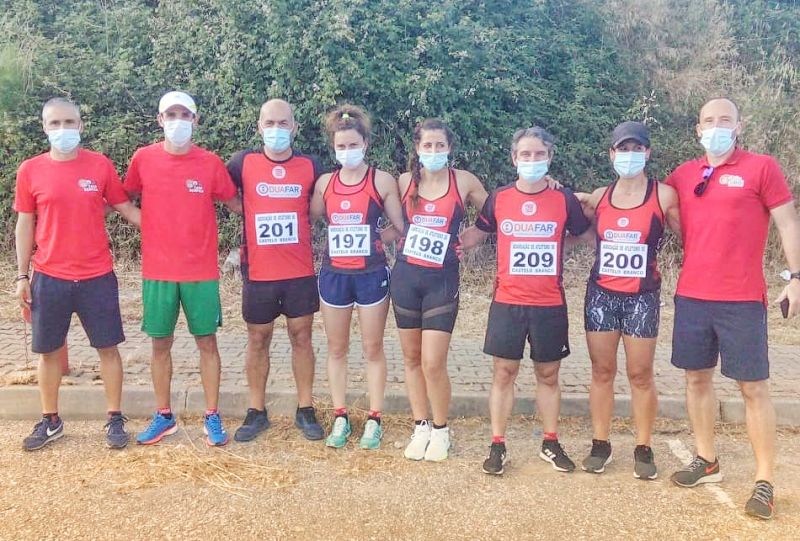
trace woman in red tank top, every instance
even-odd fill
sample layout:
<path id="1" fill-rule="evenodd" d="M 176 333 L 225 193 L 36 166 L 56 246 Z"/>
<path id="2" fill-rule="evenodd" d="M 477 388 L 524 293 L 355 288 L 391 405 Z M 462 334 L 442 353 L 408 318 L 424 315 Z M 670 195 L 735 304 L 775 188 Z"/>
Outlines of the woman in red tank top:
<path id="1" fill-rule="evenodd" d="M 644 168 L 650 153 L 649 133 L 645 125 L 638 122 L 623 122 L 612 133 L 609 155 L 619 178 L 609 186 L 581 196 L 585 214 L 594 220 L 596 231 L 596 259 L 588 282 L 585 304 L 585 326 L 587 343 L 592 363 L 592 379 L 590 389 L 590 407 L 593 426 L 592 450 L 581 466 L 584 470 L 593 473 L 602 473 L 612 458 L 609 436 L 614 404 L 614 380 L 617 370 L 617 349 L 622 338 L 626 355 L 626 368 L 631 390 L 631 408 L 636 429 L 636 447 L 634 453 L 634 477 L 641 479 L 655 479 L 657 472 L 651 447 L 651 435 L 657 411 L 657 396 L 653 375 L 654 356 L 658 332 L 660 301 L 660 276 L 656 264 L 657 253 L 663 237 L 665 223 L 679 233 L 678 199 L 675 190 L 664 184 L 647 178 Z"/>
<path id="2" fill-rule="evenodd" d="M 341 448 L 346 444 L 351 428 L 346 406 L 347 362 L 353 306 L 357 307 L 363 354 L 366 364 L 370 412 L 359 447 L 366 449 L 378 449 L 383 434 L 381 418 L 386 380 L 386 361 L 383 344 L 385 324 L 389 307 L 389 275 L 379 228 L 385 213 L 393 227 L 402 232 L 403 220 L 397 183 L 391 175 L 368 165 L 364 160 L 371 130 L 369 117 L 362 109 L 351 105 L 342 105 L 329 113 L 326 119 L 326 130 L 342 169 L 321 176 L 316 183 L 311 203 L 311 215 L 316 218 L 324 217 L 328 224 L 328 240 L 323 265 L 318 278 L 321 309 L 328 347 L 327 363 L 329 384 L 335 412 L 334 422 L 326 442 L 328 447 Z"/>

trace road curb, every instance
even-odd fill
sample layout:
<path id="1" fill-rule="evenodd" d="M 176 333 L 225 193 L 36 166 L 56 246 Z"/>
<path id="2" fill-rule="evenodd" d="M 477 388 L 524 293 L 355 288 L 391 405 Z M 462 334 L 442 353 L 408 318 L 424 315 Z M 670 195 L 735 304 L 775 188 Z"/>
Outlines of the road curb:
<path id="1" fill-rule="evenodd" d="M 66 418 L 78 420 L 105 419 L 105 396 L 102 386 L 63 386 L 60 391 L 60 413 Z M 0 420 L 33 420 L 41 415 L 37 386 L 0 386 Z M 145 418 L 151 416 L 154 408 L 153 392 L 150 388 L 126 386 L 123 390 L 123 410 L 130 418 Z M 488 416 L 488 394 L 466 393 L 455 393 L 452 397 L 450 412 L 453 417 Z M 205 408 L 202 389 L 198 384 L 172 390 L 173 409 L 180 415 L 201 415 Z M 225 415 L 242 416 L 248 407 L 247 388 L 221 388 L 220 393 L 220 409 Z M 277 415 L 292 415 L 296 407 L 296 396 L 293 390 L 269 390 L 267 398 L 269 413 Z M 800 400 L 786 399 L 773 399 L 779 426 L 800 426 Z M 589 417 L 589 396 L 584 393 L 564 393 L 562 397 L 561 413 L 565 416 Z M 685 420 L 687 416 L 683 397 L 660 396 L 658 415 L 663 418 Z M 724 422 L 740 424 L 744 422 L 744 405 L 741 400 L 723 399 L 719 404 L 719 419 Z M 408 413 L 409 409 L 405 392 L 388 391 L 385 398 L 384 413 Z M 533 414 L 535 410 L 535 399 L 531 397 L 520 397 L 515 400 L 514 414 Z M 630 396 L 617 394 L 615 401 L 615 416 L 630 416 Z M 369 405 L 366 391 L 351 391 L 347 396 L 349 406 L 365 408 Z"/>

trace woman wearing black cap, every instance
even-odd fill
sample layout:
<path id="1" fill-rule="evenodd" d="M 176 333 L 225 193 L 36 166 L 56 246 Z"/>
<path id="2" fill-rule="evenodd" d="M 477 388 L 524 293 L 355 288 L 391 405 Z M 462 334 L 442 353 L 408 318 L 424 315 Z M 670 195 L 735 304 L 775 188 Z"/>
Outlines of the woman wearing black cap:
<path id="1" fill-rule="evenodd" d="M 584 212 L 594 221 L 596 228 L 596 259 L 588 282 L 585 303 L 585 327 L 589 352 L 592 363 L 592 379 L 590 389 L 590 405 L 593 428 L 592 451 L 582 464 L 584 470 L 593 473 L 602 473 L 612 457 L 609 435 L 614 403 L 614 380 L 617 370 L 617 351 L 621 337 L 626 351 L 626 367 L 631 389 L 631 405 L 636 431 L 634 478 L 655 480 L 657 473 L 650 444 L 652 430 L 657 411 L 657 396 L 653 375 L 654 356 L 659 325 L 660 285 L 661 279 L 657 267 L 656 258 L 666 224 L 679 233 L 678 197 L 674 189 L 660 182 L 648 179 L 644 170 L 651 151 L 648 130 L 641 122 L 624 122 L 613 130 L 609 155 L 618 177 L 610 186 L 600 188 L 583 198 Z"/>

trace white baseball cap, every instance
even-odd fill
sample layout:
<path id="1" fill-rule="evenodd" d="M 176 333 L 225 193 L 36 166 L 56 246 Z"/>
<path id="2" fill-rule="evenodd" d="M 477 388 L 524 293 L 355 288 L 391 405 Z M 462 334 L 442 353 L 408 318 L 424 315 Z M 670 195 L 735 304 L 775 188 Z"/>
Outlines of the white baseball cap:
<path id="1" fill-rule="evenodd" d="M 197 115 L 197 107 L 192 97 L 183 92 L 177 91 L 170 91 L 160 98 L 158 112 L 163 113 L 171 107 L 177 105 L 184 107 L 192 113 Z"/>

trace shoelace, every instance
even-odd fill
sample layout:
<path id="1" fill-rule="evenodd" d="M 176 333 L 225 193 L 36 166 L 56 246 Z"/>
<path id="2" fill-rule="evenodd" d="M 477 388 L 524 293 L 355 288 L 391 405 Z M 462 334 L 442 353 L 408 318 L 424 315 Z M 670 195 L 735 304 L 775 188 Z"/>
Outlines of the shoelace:
<path id="1" fill-rule="evenodd" d="M 117 416 L 115 415 L 109 419 L 103 428 L 110 432 L 114 429 L 124 429 L 124 424 L 129 420 L 126 416 L 122 415 Z"/>
<path id="2" fill-rule="evenodd" d="M 343 434 L 345 430 L 346 424 L 346 419 L 343 417 L 336 417 L 334 422 L 333 431 L 334 435 L 339 436 Z"/>
<path id="3" fill-rule="evenodd" d="M 686 469 L 693 472 L 697 470 L 705 468 L 708 463 L 699 457 L 695 457 L 692 462 L 688 465 Z"/>
<path id="4" fill-rule="evenodd" d="M 218 414 L 214 414 L 206 417 L 206 421 L 211 432 L 222 432 L 222 428 L 221 419 Z"/>
<path id="5" fill-rule="evenodd" d="M 43 417 L 34 427 L 33 433 L 39 435 L 46 435 L 46 431 L 49 426 L 49 421 Z"/>
<path id="6" fill-rule="evenodd" d="M 426 429 L 429 426 L 426 424 L 415 425 L 415 429 L 412 435 L 412 440 L 415 439 L 422 437 L 426 437 L 423 435 L 430 432 Z"/>
<path id="7" fill-rule="evenodd" d="M 751 497 L 768 506 L 773 494 L 773 490 L 768 484 L 764 483 L 758 483 L 755 487 L 753 493 Z"/>
<path id="8" fill-rule="evenodd" d="M 364 437 L 367 438 L 374 438 L 378 427 L 378 423 L 376 421 L 370 420 L 365 424 Z"/>

